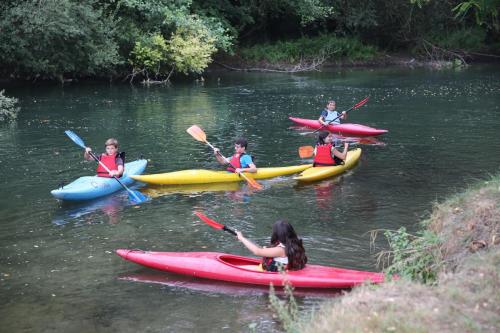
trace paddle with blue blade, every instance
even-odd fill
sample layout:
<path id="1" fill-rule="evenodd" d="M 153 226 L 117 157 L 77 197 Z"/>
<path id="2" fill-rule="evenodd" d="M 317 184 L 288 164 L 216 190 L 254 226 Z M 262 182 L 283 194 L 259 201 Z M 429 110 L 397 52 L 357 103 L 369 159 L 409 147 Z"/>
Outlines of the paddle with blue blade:
<path id="1" fill-rule="evenodd" d="M 113 177 L 123 188 L 127 190 L 129 197 L 131 201 L 138 204 L 148 200 L 149 198 L 140 192 L 138 191 L 134 191 L 130 189 L 122 182 L 115 176 Z M 69 130 L 66 130 L 65 133 L 73 142 L 79 146 L 84 149 L 86 148 L 84 141 L 75 133 Z M 89 153 L 95 161 L 96 161 L 108 172 L 110 172 L 109 168 L 101 162 L 98 158 L 94 153 L 90 151 Z"/>
<path id="2" fill-rule="evenodd" d="M 365 97 L 364 99 L 357 103 L 349 109 L 342 112 L 341 111 L 339 116 L 323 125 L 314 131 L 312 132 L 315 133 L 326 127 L 332 123 L 333 122 L 337 120 L 341 117 L 343 112 L 349 113 L 351 111 L 359 108 L 368 102 L 369 98 L 370 97 Z"/>
<path id="3" fill-rule="evenodd" d="M 236 236 L 237 235 L 235 231 L 222 224 L 219 223 L 209 218 L 200 212 L 195 211 L 194 214 L 199 217 L 202 221 L 214 228 L 228 232 Z"/>

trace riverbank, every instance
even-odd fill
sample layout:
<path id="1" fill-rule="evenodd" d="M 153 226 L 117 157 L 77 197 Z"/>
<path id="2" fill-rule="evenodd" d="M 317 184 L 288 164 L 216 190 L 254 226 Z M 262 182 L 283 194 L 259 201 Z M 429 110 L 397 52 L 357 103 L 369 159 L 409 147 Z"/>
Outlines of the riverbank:
<path id="1" fill-rule="evenodd" d="M 498 332 L 500 325 L 498 314 L 500 310 L 500 245 L 500 174 L 450 199 L 443 203 L 436 205 L 429 219 L 423 222 L 426 227 L 425 232 L 434 234 L 438 240 L 438 247 L 431 245 L 425 250 L 440 253 L 433 263 L 437 271 L 437 279 L 434 284 L 424 284 L 404 278 L 377 286 L 362 286 L 339 298 L 322 305 L 311 317 L 304 318 L 293 328 L 300 332 L 455 332 Z"/>

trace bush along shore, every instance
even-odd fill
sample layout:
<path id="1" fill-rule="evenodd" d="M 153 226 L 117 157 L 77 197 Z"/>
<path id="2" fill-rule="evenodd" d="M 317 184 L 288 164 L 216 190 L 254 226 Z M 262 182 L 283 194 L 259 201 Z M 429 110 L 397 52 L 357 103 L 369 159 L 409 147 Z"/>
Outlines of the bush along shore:
<path id="1" fill-rule="evenodd" d="M 276 307 L 276 296 L 271 295 L 271 303 L 287 332 L 479 332 L 498 332 L 500 327 L 500 206 L 500 174 L 435 206 L 429 219 L 422 222 L 423 230 L 416 235 L 410 235 L 403 229 L 385 232 L 391 250 L 380 253 L 379 258 L 383 260 L 389 259 L 391 263 L 386 270 L 389 275 L 396 272 L 401 278 L 379 285 L 363 285 L 340 297 L 324 303 L 312 313 L 295 314 L 285 310 L 295 308 L 283 302 Z"/>

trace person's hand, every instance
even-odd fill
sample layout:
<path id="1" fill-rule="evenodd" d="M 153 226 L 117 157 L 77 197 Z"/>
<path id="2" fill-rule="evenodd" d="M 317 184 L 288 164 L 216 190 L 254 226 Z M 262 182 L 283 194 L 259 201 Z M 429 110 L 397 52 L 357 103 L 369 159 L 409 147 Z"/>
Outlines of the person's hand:
<path id="1" fill-rule="evenodd" d="M 342 116 L 346 117 L 344 116 L 348 113 L 346 111 L 342 111 Z"/>
<path id="2" fill-rule="evenodd" d="M 234 170 L 236 171 L 234 172 L 239 174 L 243 172 L 243 169 L 241 168 L 237 168 Z"/>
<path id="3" fill-rule="evenodd" d="M 213 149 L 214 155 L 219 155 L 220 153 L 220 149 L 214 147 Z"/>
<path id="4" fill-rule="evenodd" d="M 85 151 L 87 154 L 91 154 L 89 153 L 93 150 L 89 147 L 85 147 Z"/>
<path id="5" fill-rule="evenodd" d="M 116 170 L 110 170 L 109 175 L 112 177 L 118 176 L 119 172 Z"/>
<path id="6" fill-rule="evenodd" d="M 239 231 L 236 230 L 235 232 L 236 232 L 238 240 L 242 241 L 244 238 L 243 234 Z"/>

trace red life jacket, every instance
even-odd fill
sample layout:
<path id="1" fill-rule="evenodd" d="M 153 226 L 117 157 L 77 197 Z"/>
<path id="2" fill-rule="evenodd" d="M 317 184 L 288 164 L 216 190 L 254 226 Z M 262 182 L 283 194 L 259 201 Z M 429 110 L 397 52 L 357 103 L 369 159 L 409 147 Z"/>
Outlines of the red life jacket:
<path id="1" fill-rule="evenodd" d="M 118 156 L 118 154 L 112 155 L 103 154 L 100 156 L 100 160 L 110 171 L 114 170 L 118 170 L 118 166 L 116 163 L 116 159 Z M 111 178 L 108 171 L 99 163 L 96 172 L 97 170 L 97 176 L 100 177 L 104 177 Z"/>
<path id="2" fill-rule="evenodd" d="M 333 157 L 332 156 L 331 150 L 333 146 L 330 142 L 329 144 L 321 145 L 317 145 L 316 148 L 316 154 L 314 158 L 314 166 L 329 166 L 336 165 L 336 163 Z"/>
<path id="3" fill-rule="evenodd" d="M 241 162 L 240 160 L 241 156 L 245 154 L 245 153 L 241 154 L 235 154 L 231 157 L 230 164 L 227 168 L 226 170 L 230 172 L 235 172 L 236 168 L 241 168 Z"/>

